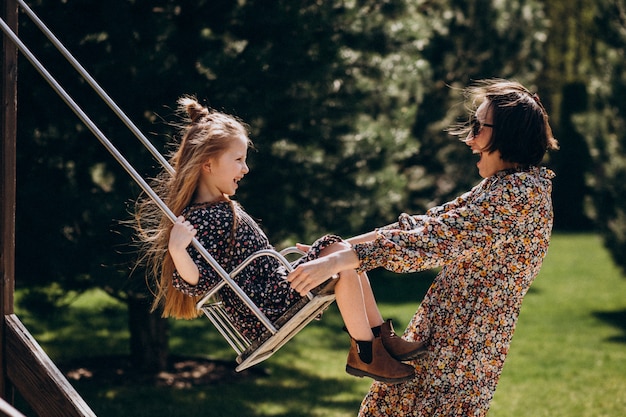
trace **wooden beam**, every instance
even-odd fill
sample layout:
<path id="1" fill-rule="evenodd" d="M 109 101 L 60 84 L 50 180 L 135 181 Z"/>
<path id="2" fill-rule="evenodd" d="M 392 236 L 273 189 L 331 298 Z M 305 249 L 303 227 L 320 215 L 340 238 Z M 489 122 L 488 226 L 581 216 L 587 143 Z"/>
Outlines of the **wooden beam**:
<path id="1" fill-rule="evenodd" d="M 2 97 L 2 160 L 1 171 L 2 179 L 0 183 L 0 195 L 2 219 L 1 249 L 2 295 L 2 314 L 11 314 L 13 310 L 15 235 L 16 145 L 17 85 L 17 49 L 14 44 L 3 36 L 2 47 L 2 68 L 3 74 L 0 89 Z M 3 5 L 4 9 L 2 14 L 5 22 L 15 30 L 17 23 L 17 7 L 15 2 L 4 1 Z M 11 11 L 7 10 L 7 3 L 14 3 Z"/>
<path id="2" fill-rule="evenodd" d="M 17 82 L 17 47 L 2 35 L 2 48 L 0 57 L 2 70 L 2 80 L 0 84 L 0 97 L 2 97 L 2 109 L 0 115 L 2 141 L 0 149 L 0 293 L 0 310 L 3 315 L 13 313 L 14 291 L 15 259 L 16 157 Z M 0 328 L 0 397 L 6 398 L 9 390 L 6 375 L 6 354 L 4 328 L 3 324 Z M 17 31 L 17 2 L 13 0 L 2 0 L 0 15 L 12 30 Z"/>
<path id="3" fill-rule="evenodd" d="M 38 415 L 44 417 L 96 417 L 94 413 L 80 396 L 15 315 L 6 315 L 5 320 L 5 334 L 7 354 L 7 373 L 11 382 Z"/>

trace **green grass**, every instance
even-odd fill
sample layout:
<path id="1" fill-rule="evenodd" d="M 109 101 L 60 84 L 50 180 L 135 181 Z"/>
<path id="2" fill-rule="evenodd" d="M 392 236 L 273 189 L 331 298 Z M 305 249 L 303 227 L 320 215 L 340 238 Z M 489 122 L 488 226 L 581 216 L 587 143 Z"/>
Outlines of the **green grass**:
<path id="1" fill-rule="evenodd" d="M 543 268 L 526 298 L 508 359 L 490 411 L 489 417 L 547 416 L 554 417 L 620 417 L 626 414 L 626 280 L 613 264 L 597 236 L 582 234 L 556 234 Z M 247 417 L 268 416 L 300 417 L 309 416 L 340 417 L 356 415 L 359 404 L 369 386 L 369 380 L 350 377 L 344 371 L 348 342 L 347 335 L 341 331 L 342 323 L 334 304 L 319 322 L 313 322 L 275 355 L 249 372 L 223 382 L 195 388 L 154 387 L 134 384 L 109 385 L 101 381 L 87 380 L 71 381 L 97 415 L 122 417 L 233 416 Z M 78 298 L 69 309 L 42 321 L 18 309 L 18 314 L 51 357 L 59 363 L 83 356 L 127 355 L 128 336 L 125 309 L 96 290 Z M 432 277 L 427 273 L 409 276 L 373 275 L 372 280 L 384 316 L 393 318 L 400 331 L 415 311 Z M 172 353 L 233 360 L 234 354 L 206 319 L 172 322 L 170 344 Z"/>

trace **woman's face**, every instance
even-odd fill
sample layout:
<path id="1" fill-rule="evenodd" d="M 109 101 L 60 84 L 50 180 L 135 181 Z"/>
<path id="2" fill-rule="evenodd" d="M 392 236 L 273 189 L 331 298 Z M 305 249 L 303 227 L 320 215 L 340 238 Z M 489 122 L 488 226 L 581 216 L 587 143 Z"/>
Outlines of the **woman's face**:
<path id="1" fill-rule="evenodd" d="M 480 176 L 484 178 L 489 177 L 502 170 L 512 168 L 515 164 L 502 160 L 500 150 L 491 152 L 485 151 L 490 142 L 493 131 L 493 121 L 492 112 L 487 99 L 476 109 L 476 119 L 477 127 L 469 132 L 465 142 L 472 150 L 474 154 L 478 154 L 480 159 L 476 164 L 478 168 Z"/>

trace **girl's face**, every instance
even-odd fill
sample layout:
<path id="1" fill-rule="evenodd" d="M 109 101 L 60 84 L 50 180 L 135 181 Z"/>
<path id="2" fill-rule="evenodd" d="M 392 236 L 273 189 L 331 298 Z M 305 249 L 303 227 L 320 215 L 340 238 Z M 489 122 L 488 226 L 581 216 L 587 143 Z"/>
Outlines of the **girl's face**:
<path id="1" fill-rule="evenodd" d="M 234 195 L 238 187 L 238 182 L 250 171 L 246 163 L 248 144 L 247 138 L 243 136 L 239 136 L 233 140 L 231 145 L 218 157 L 212 158 L 203 165 L 201 179 L 198 189 L 197 201 L 201 202 L 212 201 L 223 199 L 224 195 L 229 196 Z"/>
<path id="2" fill-rule="evenodd" d="M 514 163 L 504 161 L 499 150 L 491 152 L 485 151 L 490 142 L 493 129 L 493 125 L 492 112 L 489 106 L 489 101 L 485 100 L 476 111 L 476 119 L 477 127 L 467 135 L 465 142 L 472 150 L 474 154 L 478 154 L 480 158 L 477 164 L 480 176 L 484 178 L 489 177 L 502 170 L 514 167 Z"/>

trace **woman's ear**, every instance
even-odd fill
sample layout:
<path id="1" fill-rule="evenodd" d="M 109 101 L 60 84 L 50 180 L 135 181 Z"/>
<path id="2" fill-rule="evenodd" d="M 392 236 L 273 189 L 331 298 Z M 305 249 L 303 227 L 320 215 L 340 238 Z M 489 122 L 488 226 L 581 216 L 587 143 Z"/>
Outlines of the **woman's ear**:
<path id="1" fill-rule="evenodd" d="M 202 166 L 202 168 L 203 172 L 207 173 L 211 173 L 211 165 L 210 160 L 209 162 L 205 162 Z"/>

